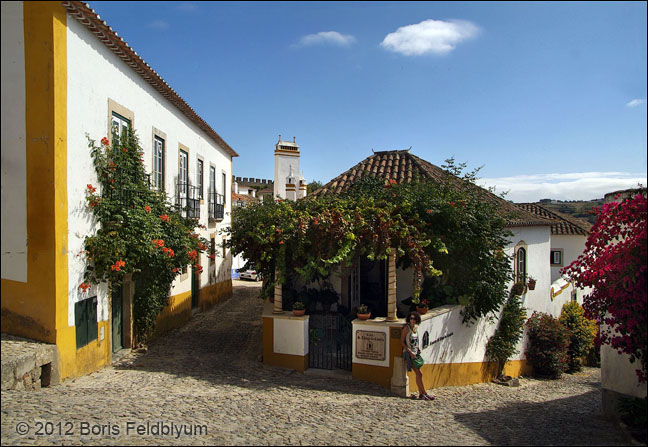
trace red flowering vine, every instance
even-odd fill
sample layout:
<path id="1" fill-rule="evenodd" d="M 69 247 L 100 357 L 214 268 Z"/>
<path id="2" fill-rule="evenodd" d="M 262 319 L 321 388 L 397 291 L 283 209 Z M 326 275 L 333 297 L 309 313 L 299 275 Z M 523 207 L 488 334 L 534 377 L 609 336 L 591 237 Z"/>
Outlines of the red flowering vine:
<path id="1" fill-rule="evenodd" d="M 592 287 L 593 291 L 584 297 L 583 306 L 586 317 L 605 324 L 600 327 L 600 335 L 596 343 L 608 343 L 620 353 L 628 354 L 632 363 L 639 360 L 642 369 L 635 370 L 640 382 L 646 382 L 647 330 L 647 241 L 646 237 L 647 219 L 646 197 L 638 193 L 635 197 L 619 202 L 614 202 L 603 205 L 600 209 L 595 209 L 597 220 L 588 237 L 584 253 L 564 270 L 575 282 L 578 287 Z"/>
<path id="2" fill-rule="evenodd" d="M 119 260 L 117 261 L 116 261 L 114 265 L 111 266 L 111 270 L 115 271 L 119 271 L 126 265 L 125 261 Z"/>
<path id="3" fill-rule="evenodd" d="M 162 221 L 167 222 L 169 221 L 169 216 L 166 214 L 159 216 Z"/>

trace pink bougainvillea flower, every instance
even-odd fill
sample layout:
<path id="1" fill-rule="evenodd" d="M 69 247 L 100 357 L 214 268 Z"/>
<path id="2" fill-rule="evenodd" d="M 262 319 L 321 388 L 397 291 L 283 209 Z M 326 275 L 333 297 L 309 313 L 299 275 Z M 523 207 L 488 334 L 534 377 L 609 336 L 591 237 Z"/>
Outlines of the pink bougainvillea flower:
<path id="1" fill-rule="evenodd" d="M 162 221 L 168 222 L 169 220 L 169 216 L 166 214 L 159 216 Z"/>
<path id="2" fill-rule="evenodd" d="M 87 288 L 88 290 L 91 286 L 91 284 L 88 284 L 84 282 L 82 282 L 80 286 L 79 284 L 79 287 L 84 293 L 87 292 Z"/>
<path id="3" fill-rule="evenodd" d="M 94 185 L 88 184 L 87 187 L 88 190 L 92 193 L 96 192 L 96 188 L 94 187 L 92 186 Z"/>
<path id="4" fill-rule="evenodd" d="M 105 146 L 109 145 L 109 140 L 105 137 L 104 136 L 101 140 L 101 144 Z"/>

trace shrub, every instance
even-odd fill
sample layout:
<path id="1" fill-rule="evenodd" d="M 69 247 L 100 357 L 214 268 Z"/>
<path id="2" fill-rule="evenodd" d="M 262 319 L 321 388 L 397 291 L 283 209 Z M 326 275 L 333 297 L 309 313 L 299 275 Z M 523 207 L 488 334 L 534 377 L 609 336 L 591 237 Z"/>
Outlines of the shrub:
<path id="1" fill-rule="evenodd" d="M 572 373 L 582 370 L 582 358 L 587 355 L 594 346 L 594 342 L 597 332 L 597 325 L 595 321 L 585 318 L 583 308 L 574 300 L 563 305 L 561 315 L 559 319 L 560 323 L 570 331 L 570 340 L 567 353 L 568 357 L 568 365 L 567 372 Z"/>
<path id="2" fill-rule="evenodd" d="M 516 346 L 522 336 L 526 317 L 526 311 L 521 302 L 520 296 L 512 292 L 510 297 L 504 306 L 500 319 L 499 325 L 495 333 L 489 340 L 486 347 L 486 355 L 489 360 L 498 362 L 498 376 L 502 375 L 505 364 L 513 355 L 517 353 Z"/>
<path id="3" fill-rule="evenodd" d="M 529 342 L 527 346 L 526 356 L 534 368 L 534 374 L 542 377 L 559 378 L 564 370 L 567 368 L 567 350 L 569 345 L 570 333 L 558 320 L 548 314 L 538 312 L 534 312 L 526 324 L 528 330 Z"/>

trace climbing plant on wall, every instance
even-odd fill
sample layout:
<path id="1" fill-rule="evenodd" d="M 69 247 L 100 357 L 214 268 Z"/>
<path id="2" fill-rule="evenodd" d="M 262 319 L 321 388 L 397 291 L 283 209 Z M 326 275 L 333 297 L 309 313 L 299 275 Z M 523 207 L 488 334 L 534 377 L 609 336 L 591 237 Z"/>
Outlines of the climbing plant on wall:
<path id="1" fill-rule="evenodd" d="M 335 266 L 350 266 L 359 255 L 373 259 L 386 259 L 394 247 L 400 264 L 414 269 L 414 299 L 419 299 L 423 277 L 437 277 L 444 290 L 444 301 L 465 304 L 464 320 L 468 322 L 498 311 L 507 296 L 506 283 L 510 276 L 510 260 L 502 252 L 507 243 L 505 221 L 492 202 L 483 199 L 484 191 L 474 185 L 474 172 L 459 178 L 464 165 L 456 166 L 453 160 L 448 160 L 448 178 L 437 182 L 418 181 L 402 184 L 366 176 L 344 194 L 312 197 L 297 201 L 265 201 L 237 211 L 229 232 L 233 254 L 241 253 L 268 281 L 265 293 L 271 295 L 274 282 L 284 283 L 287 272 L 295 272 L 309 280 L 328 276 Z"/>
<path id="2" fill-rule="evenodd" d="M 133 306 L 134 328 L 137 342 L 143 343 L 154 328 L 156 317 L 168 301 L 171 284 L 185 266 L 192 265 L 192 271 L 196 274 L 201 273 L 200 254 L 208 249 L 207 241 L 194 230 L 198 227 L 198 220 L 184 217 L 168 200 L 165 192 L 151 189 L 143 163 L 143 151 L 133 130 L 128 130 L 120 138 L 114 137 L 112 144 L 104 136 L 99 145 L 88 137 L 88 145 L 99 184 L 87 184 L 86 201 L 90 212 L 98 226 L 95 233 L 86 237 L 84 241 L 84 254 L 87 260 L 84 281 L 79 287 L 84 292 L 93 284 L 108 282 L 113 287 L 122 283 L 126 274 L 131 274 L 135 285 L 135 292 Z"/>

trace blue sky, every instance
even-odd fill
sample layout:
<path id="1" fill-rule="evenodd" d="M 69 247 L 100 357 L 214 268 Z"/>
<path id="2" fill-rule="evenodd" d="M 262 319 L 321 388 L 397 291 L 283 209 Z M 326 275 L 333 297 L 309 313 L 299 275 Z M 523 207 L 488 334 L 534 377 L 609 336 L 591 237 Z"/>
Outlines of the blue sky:
<path id="1" fill-rule="evenodd" d="M 273 178 L 273 149 L 280 133 L 286 140 L 295 136 L 301 147 L 301 167 L 307 180 L 327 181 L 371 155 L 371 151 L 413 148 L 410 152 L 439 166 L 450 156 L 480 170 L 481 184 L 496 186 L 496 192 L 509 191 L 507 198 L 516 201 L 536 201 L 543 198 L 574 200 L 600 198 L 604 193 L 646 184 L 647 11 L 645 2 L 506 3 L 416 2 L 260 2 L 90 2 L 90 6 L 241 155 L 233 160 L 235 176 Z"/>

